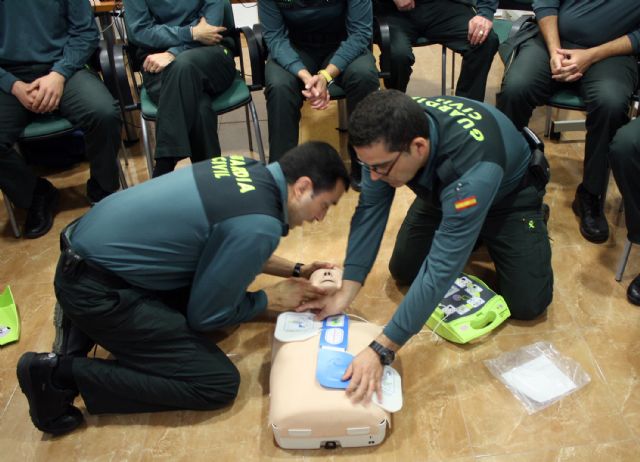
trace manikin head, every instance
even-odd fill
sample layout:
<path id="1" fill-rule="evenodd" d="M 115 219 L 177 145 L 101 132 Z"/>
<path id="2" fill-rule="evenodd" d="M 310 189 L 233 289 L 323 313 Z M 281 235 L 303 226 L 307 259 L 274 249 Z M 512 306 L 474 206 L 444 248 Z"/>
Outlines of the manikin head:
<path id="1" fill-rule="evenodd" d="M 286 179 L 288 190 L 288 201 L 289 227 L 293 228 L 303 223 L 323 220 L 330 206 L 337 204 L 343 193 L 347 191 L 350 183 L 348 173 L 338 153 L 327 143 L 314 141 L 302 144 L 287 152 L 278 162 Z"/>
<path id="2" fill-rule="evenodd" d="M 333 289 L 337 290 L 341 288 L 342 284 L 342 279 L 343 271 L 339 268 L 322 268 L 313 272 L 309 278 L 310 281 L 313 286 L 321 288 Z"/>
<path id="3" fill-rule="evenodd" d="M 349 125 L 349 138 L 364 169 L 363 175 L 369 175 L 373 181 L 382 180 L 395 188 L 407 184 L 426 163 L 430 152 L 429 123 L 423 108 L 406 94 L 395 90 L 385 90 L 372 93 L 362 100 L 350 116 Z"/>

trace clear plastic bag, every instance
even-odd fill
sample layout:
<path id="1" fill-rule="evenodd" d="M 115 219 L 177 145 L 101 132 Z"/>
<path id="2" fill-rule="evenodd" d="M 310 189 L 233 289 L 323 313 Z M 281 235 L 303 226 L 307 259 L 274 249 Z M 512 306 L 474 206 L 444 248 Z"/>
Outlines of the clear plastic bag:
<path id="1" fill-rule="evenodd" d="M 590 377 L 577 362 L 560 354 L 550 342 L 537 342 L 511 352 L 504 353 L 496 358 L 483 361 L 491 373 L 503 383 L 525 407 L 528 413 L 532 414 L 545 408 L 566 396 L 578 390 L 591 381 Z"/>

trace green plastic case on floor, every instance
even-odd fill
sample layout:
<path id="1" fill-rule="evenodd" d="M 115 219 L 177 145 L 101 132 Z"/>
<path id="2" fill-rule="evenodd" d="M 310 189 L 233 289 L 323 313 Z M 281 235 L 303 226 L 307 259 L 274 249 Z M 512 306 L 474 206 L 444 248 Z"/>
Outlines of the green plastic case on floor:
<path id="1" fill-rule="evenodd" d="M 8 285 L 0 295 L 0 345 L 4 345 L 18 340 L 20 335 L 20 325 L 16 307 L 10 287 Z"/>
<path id="2" fill-rule="evenodd" d="M 481 280 L 473 276 L 462 273 L 456 280 L 453 285 L 431 315 L 427 322 L 427 326 L 444 338 L 452 342 L 464 344 L 484 335 L 494 329 L 510 316 L 510 312 L 503 298 L 494 292 Z"/>

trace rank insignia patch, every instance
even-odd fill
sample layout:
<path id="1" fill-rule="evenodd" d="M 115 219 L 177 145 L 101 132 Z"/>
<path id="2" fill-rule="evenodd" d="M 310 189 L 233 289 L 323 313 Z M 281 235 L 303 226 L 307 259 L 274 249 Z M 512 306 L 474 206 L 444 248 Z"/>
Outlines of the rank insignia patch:
<path id="1" fill-rule="evenodd" d="M 456 201 L 454 204 L 456 211 L 460 211 L 477 205 L 477 200 L 475 195 Z"/>

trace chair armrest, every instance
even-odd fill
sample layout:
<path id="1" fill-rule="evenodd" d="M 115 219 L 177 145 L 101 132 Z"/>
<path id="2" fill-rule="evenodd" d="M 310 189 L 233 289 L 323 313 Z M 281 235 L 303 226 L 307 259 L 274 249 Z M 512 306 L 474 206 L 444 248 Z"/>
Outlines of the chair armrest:
<path id="1" fill-rule="evenodd" d="M 532 20 L 536 21 L 535 20 L 535 16 L 530 14 L 526 14 L 521 16 L 515 21 L 513 23 L 509 33 L 508 38 L 512 37 L 520 31 L 524 24 Z"/>
<path id="2" fill-rule="evenodd" d="M 384 56 L 391 57 L 390 46 L 390 31 L 388 23 L 382 18 L 374 17 L 374 43 L 376 43 L 380 49 L 381 52 Z M 390 64 L 391 60 L 386 58 L 386 66 L 383 66 L 381 59 L 380 62 L 380 66 L 379 77 L 385 79 L 390 78 L 391 74 Z"/>
<path id="3" fill-rule="evenodd" d="M 252 81 L 248 88 L 252 91 L 260 90 L 264 88 L 264 71 L 265 61 L 258 38 L 253 28 L 246 26 L 237 29 L 245 38 L 249 54 L 250 66 Z M 244 66 L 241 57 L 241 65 Z"/>

